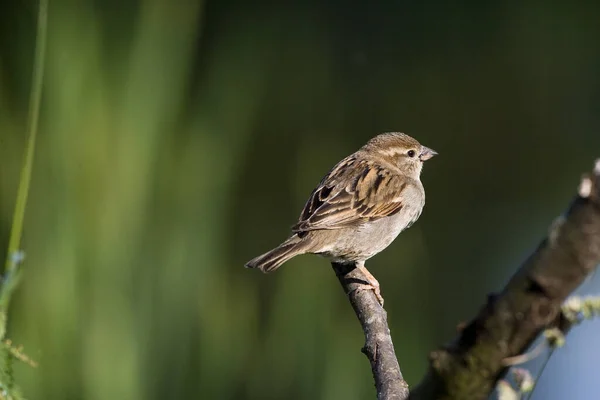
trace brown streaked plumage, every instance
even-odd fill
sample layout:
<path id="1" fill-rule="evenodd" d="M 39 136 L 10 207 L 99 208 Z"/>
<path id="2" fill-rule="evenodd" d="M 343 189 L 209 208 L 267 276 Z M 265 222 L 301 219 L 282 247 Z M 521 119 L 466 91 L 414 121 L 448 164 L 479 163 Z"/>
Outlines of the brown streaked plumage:
<path id="1" fill-rule="evenodd" d="M 363 287 L 373 289 L 383 305 L 383 300 L 379 292 L 379 284 L 364 266 L 364 262 L 387 247 L 403 230 L 411 226 L 420 216 L 425 200 L 425 194 L 420 179 L 423 162 L 438 154 L 407 135 L 402 133 L 384 133 L 371 139 L 360 149 L 335 165 L 312 192 L 302 211 L 298 221 L 292 228 L 292 236 L 276 248 L 247 262 L 245 267 L 261 269 L 264 273 L 273 271 L 294 256 L 307 253 L 322 255 L 335 262 L 354 263 L 366 274 L 369 284 Z"/>

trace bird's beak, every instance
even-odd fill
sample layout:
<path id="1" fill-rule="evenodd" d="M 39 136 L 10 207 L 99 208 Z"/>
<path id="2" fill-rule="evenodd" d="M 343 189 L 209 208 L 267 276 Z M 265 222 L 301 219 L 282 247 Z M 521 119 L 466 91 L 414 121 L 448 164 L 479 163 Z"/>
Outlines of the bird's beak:
<path id="1" fill-rule="evenodd" d="M 421 161 L 425 161 L 430 159 L 439 153 L 427 147 L 423 146 L 421 152 L 419 156 L 419 158 Z"/>

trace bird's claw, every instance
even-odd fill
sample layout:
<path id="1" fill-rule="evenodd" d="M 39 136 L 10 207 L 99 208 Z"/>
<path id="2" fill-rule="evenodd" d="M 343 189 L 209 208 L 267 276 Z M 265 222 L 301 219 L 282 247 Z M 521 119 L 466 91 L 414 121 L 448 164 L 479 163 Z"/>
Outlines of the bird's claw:
<path id="1" fill-rule="evenodd" d="M 380 305 L 383 307 L 384 301 L 383 297 L 382 297 L 379 285 L 367 284 L 363 284 L 361 283 L 347 294 L 349 295 L 352 293 L 364 290 L 373 290 L 374 293 Z"/>

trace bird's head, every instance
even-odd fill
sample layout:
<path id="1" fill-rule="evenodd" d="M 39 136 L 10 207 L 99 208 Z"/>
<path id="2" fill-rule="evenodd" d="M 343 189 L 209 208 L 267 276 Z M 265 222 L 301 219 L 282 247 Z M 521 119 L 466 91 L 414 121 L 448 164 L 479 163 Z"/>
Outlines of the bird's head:
<path id="1" fill-rule="evenodd" d="M 416 179 L 418 179 L 422 170 L 423 163 L 439 153 L 427 147 L 420 144 L 417 140 L 406 134 L 394 132 L 392 133 L 383 133 L 371 139 L 363 148 L 363 150 L 372 154 L 375 158 L 379 158 L 385 162 L 398 168 L 402 172 Z"/>

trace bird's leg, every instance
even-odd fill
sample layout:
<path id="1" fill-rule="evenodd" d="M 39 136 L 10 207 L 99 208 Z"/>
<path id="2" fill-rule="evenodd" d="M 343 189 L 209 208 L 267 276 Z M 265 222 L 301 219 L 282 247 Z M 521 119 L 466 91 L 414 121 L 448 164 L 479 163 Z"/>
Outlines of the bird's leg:
<path id="1" fill-rule="evenodd" d="M 383 306 L 384 300 L 381 294 L 380 289 L 380 285 L 376 278 L 368 271 L 364 265 L 364 261 L 356 262 L 356 266 L 365 276 L 368 283 L 364 284 L 362 283 L 352 291 L 369 290 L 373 290 L 381 306 Z"/>

